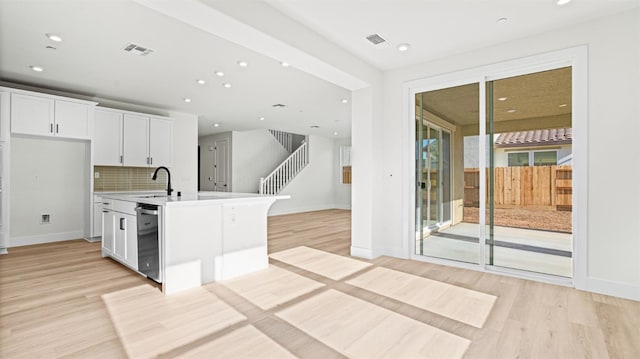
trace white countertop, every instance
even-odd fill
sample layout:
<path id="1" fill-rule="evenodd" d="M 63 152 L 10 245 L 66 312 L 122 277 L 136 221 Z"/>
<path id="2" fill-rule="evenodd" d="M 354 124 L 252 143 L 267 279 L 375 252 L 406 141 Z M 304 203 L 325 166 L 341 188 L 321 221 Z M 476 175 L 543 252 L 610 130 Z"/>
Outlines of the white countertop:
<path id="1" fill-rule="evenodd" d="M 267 200 L 289 199 L 290 195 L 263 195 L 252 193 L 216 192 L 194 192 L 184 193 L 179 197 L 175 194 L 168 198 L 165 193 L 154 192 L 152 193 L 143 193 L 139 192 L 133 193 L 120 192 L 116 193 L 101 193 L 101 197 L 132 202 L 143 203 L 161 206 L 198 205 L 208 204 L 212 202 L 229 202 L 244 201 Z"/>

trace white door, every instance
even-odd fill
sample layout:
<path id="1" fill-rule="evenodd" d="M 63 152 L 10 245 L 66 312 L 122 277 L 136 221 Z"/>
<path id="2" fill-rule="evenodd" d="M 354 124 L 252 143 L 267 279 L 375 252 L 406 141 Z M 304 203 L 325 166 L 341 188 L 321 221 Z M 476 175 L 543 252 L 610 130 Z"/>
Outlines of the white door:
<path id="1" fill-rule="evenodd" d="M 95 112 L 94 123 L 93 156 L 95 165 L 115 166 L 122 165 L 122 140 L 123 114 L 121 113 L 96 109 Z"/>
<path id="2" fill-rule="evenodd" d="M 90 112 L 93 111 L 92 106 L 68 101 L 56 100 L 55 103 L 55 135 L 62 137 L 80 139 L 91 139 L 90 126 Z"/>
<path id="3" fill-rule="evenodd" d="M 125 217 L 125 228 L 124 232 L 125 238 L 125 254 L 124 259 L 127 264 L 133 268 L 138 269 L 138 260 L 137 237 L 137 220 L 135 215 L 126 214 L 122 216 Z"/>
<path id="4" fill-rule="evenodd" d="M 229 162 L 230 164 L 229 155 L 229 139 L 227 138 L 214 141 L 214 191 L 225 192 L 230 191 L 229 184 Z"/>
<path id="5" fill-rule="evenodd" d="M 150 118 L 149 123 L 149 164 L 153 167 L 163 166 L 170 167 L 172 166 L 172 122 L 173 121 L 155 118 Z"/>
<path id="6" fill-rule="evenodd" d="M 102 210 L 102 219 L 103 224 L 102 231 L 102 247 L 105 253 L 110 255 L 113 253 L 116 233 L 116 218 L 114 213 L 107 210 Z"/>
<path id="7" fill-rule="evenodd" d="M 125 114 L 123 124 L 123 146 L 124 166 L 140 166 L 145 167 L 149 165 L 149 161 L 148 152 L 149 148 L 148 143 L 148 128 L 149 118 L 130 114 Z"/>
<path id="8" fill-rule="evenodd" d="M 54 114 L 54 100 L 48 98 L 18 94 L 11 94 L 11 132 L 16 133 L 53 136 Z"/>
<path id="9" fill-rule="evenodd" d="M 126 224 L 127 226 L 125 215 L 116 212 L 115 217 L 115 235 L 113 255 L 116 258 L 122 261 L 126 260 Z"/>

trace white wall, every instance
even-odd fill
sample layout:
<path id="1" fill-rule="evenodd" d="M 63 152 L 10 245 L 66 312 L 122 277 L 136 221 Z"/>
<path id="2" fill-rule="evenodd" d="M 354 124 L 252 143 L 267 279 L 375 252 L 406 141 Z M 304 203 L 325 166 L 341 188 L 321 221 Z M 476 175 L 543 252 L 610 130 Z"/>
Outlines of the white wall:
<path id="1" fill-rule="evenodd" d="M 266 176 L 276 168 L 289 154 L 268 130 L 262 128 L 261 130 L 243 131 L 232 131 L 232 188 L 233 192 L 258 193 L 260 178 Z"/>
<path id="2" fill-rule="evenodd" d="M 334 204 L 335 208 L 346 209 L 351 209 L 351 184 L 342 184 L 342 168 L 340 164 L 341 148 L 342 146 L 351 147 L 351 140 L 350 139 L 336 139 L 334 142 L 334 168 L 335 166 L 334 175 Z"/>
<path id="3" fill-rule="evenodd" d="M 197 168 L 198 164 L 197 160 L 198 142 L 198 116 L 176 112 L 169 112 L 168 116 L 174 118 L 173 131 L 173 165 L 171 169 L 172 179 L 172 186 L 174 190 L 174 195 L 177 191 L 186 192 L 193 192 L 197 191 Z"/>
<path id="4" fill-rule="evenodd" d="M 275 215 L 336 208 L 334 201 L 334 191 L 336 184 L 336 161 L 339 159 L 334 157 L 334 149 L 335 145 L 333 140 L 323 137 L 310 135 L 308 139 L 309 145 L 309 164 L 282 190 L 280 194 L 285 195 L 290 195 L 292 198 L 285 200 L 279 200 L 270 208 L 269 215 Z"/>
<path id="5" fill-rule="evenodd" d="M 384 218 L 384 230 L 373 230 L 370 244 L 365 240 L 358 245 L 370 246 L 375 254 L 406 255 L 408 224 L 402 220 L 402 212 L 409 206 L 407 184 L 409 173 L 403 173 L 403 167 L 408 168 L 408 159 L 403 158 L 408 144 L 398 123 L 400 119 L 408 120 L 407 110 L 403 108 L 403 84 L 409 81 L 585 44 L 588 44 L 588 129 L 588 222 L 587 263 L 588 289 L 596 291 L 640 299 L 640 188 L 637 183 L 640 172 L 640 166 L 629 165 L 629 159 L 640 159 L 640 148 L 632 145 L 640 135 L 640 25 L 640 10 L 636 9 L 569 28 L 541 34 L 516 41 L 431 62 L 384 73 L 384 117 L 379 120 L 374 117 L 373 141 L 381 146 L 381 153 L 359 153 L 356 128 L 367 127 L 366 118 L 361 119 L 354 112 L 354 180 L 360 175 L 355 154 L 368 157 L 362 162 L 376 161 L 375 177 L 383 180 L 383 187 L 367 188 L 368 195 L 377 197 L 373 204 L 372 223 L 367 224 L 367 220 L 357 221 L 354 211 L 353 233 L 366 232 L 365 225 L 375 226 L 379 218 Z M 356 194 L 354 185 L 354 209 L 361 204 L 371 200 Z M 610 186 L 611 168 L 616 168 L 616 185 Z M 616 134 L 603 136 L 603 131 Z"/>
<path id="6" fill-rule="evenodd" d="M 11 183 L 10 202 L 11 210 L 9 247 L 54 241 L 82 238 L 84 233 L 85 205 L 88 200 L 89 189 L 85 179 L 88 173 L 86 153 L 88 142 L 76 141 L 52 140 L 40 138 L 11 137 Z M 50 214 L 51 224 L 40 224 L 40 216 L 45 213 Z"/>

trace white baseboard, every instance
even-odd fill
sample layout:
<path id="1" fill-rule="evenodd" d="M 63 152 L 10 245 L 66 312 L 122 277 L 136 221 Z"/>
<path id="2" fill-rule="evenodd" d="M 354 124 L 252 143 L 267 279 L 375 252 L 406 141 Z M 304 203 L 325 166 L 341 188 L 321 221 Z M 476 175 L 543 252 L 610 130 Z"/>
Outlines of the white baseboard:
<path id="1" fill-rule="evenodd" d="M 102 238 L 101 236 L 93 237 L 89 237 L 85 236 L 84 239 L 88 242 L 92 243 L 101 242 Z"/>
<path id="2" fill-rule="evenodd" d="M 9 247 L 15 247 L 47 243 L 63 241 L 69 240 L 80 239 L 84 238 L 84 230 L 78 230 L 78 231 L 51 233 L 40 235 L 27 236 L 15 237 L 9 239 Z"/>
<path id="3" fill-rule="evenodd" d="M 595 278 L 587 278 L 585 290 L 592 292 L 608 295 L 624 298 L 633 300 L 640 301 L 640 286 L 623 283 L 614 282 Z"/>
<path id="4" fill-rule="evenodd" d="M 383 256 L 381 255 L 388 256 L 397 258 L 408 259 L 409 259 L 408 252 L 405 248 L 399 247 L 386 247 L 382 248 L 376 248 L 375 252 L 377 255 L 375 256 Z"/>
<path id="5" fill-rule="evenodd" d="M 333 209 L 337 208 L 332 204 L 322 205 L 310 206 L 291 208 L 287 208 L 275 209 L 272 207 L 268 213 L 268 216 L 273 216 L 289 214 L 307 212 Z"/>
<path id="6" fill-rule="evenodd" d="M 372 249 L 359 247 L 351 246 L 350 253 L 350 255 L 354 257 L 358 257 L 368 259 L 373 259 L 377 257 L 374 253 Z"/>
<path id="7" fill-rule="evenodd" d="M 9 253 L 8 252 L 7 248 L 0 248 L 0 255 L 5 254 Z"/>
<path id="8" fill-rule="evenodd" d="M 337 204 L 333 207 L 336 209 L 351 210 L 351 205 L 349 204 Z"/>

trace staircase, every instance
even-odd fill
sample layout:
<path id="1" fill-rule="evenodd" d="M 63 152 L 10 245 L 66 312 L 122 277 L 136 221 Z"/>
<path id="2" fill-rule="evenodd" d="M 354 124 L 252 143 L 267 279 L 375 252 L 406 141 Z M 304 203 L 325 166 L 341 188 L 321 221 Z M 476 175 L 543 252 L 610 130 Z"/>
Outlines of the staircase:
<path id="1" fill-rule="evenodd" d="M 288 153 L 292 153 L 293 147 L 293 134 L 291 133 L 286 132 L 277 130 L 269 129 L 269 131 L 276 139 L 287 151 Z"/>
<path id="2" fill-rule="evenodd" d="M 300 171 L 306 167 L 309 162 L 308 146 L 308 142 L 305 141 L 291 153 L 293 146 L 293 134 L 285 132 L 269 129 L 272 134 L 291 154 L 275 169 L 268 175 L 260 179 L 259 194 L 275 195 L 279 193 Z"/>

